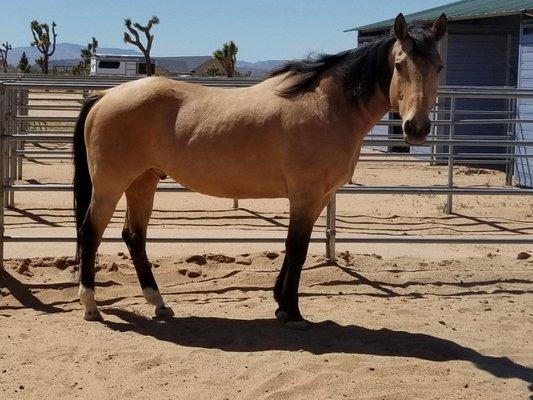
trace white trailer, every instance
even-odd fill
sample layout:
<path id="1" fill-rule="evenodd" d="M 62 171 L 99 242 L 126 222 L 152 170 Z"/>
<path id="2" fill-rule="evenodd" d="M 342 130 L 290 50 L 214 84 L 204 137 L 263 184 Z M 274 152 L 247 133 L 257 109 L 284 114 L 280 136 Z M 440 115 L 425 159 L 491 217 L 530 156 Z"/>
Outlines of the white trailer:
<path id="1" fill-rule="evenodd" d="M 146 76 L 146 65 L 144 57 L 133 55 L 115 55 L 97 54 L 91 57 L 90 72 L 90 76 L 125 76 L 129 77 L 142 76 Z"/>

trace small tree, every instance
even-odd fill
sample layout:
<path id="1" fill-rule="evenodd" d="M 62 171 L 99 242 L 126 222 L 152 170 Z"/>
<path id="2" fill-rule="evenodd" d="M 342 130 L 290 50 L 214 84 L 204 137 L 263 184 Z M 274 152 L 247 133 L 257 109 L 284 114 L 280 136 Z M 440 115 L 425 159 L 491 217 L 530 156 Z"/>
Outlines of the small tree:
<path id="1" fill-rule="evenodd" d="M 30 68 L 28 59 L 25 52 L 23 52 L 18 64 L 17 69 L 22 73 L 30 73 Z"/>
<path id="2" fill-rule="evenodd" d="M 143 26 L 136 22 L 132 22 L 129 18 L 124 20 L 125 26 L 135 39 L 132 39 L 129 33 L 125 32 L 123 38 L 124 42 L 132 44 L 139 48 L 139 49 L 143 54 L 145 58 L 146 66 L 146 72 L 147 76 L 152 75 L 150 53 L 154 39 L 154 35 L 150 34 L 150 31 L 153 26 L 159 24 L 159 17 L 153 16 L 148 22 L 146 26 Z M 145 34 L 147 41 L 146 45 L 142 44 L 140 39 L 139 30 Z"/>
<path id="3" fill-rule="evenodd" d="M 38 57 L 40 58 L 35 59 L 37 66 L 41 68 L 41 71 L 43 71 L 44 65 L 44 58 L 42 57 Z"/>
<path id="4" fill-rule="evenodd" d="M 234 42 L 230 41 L 231 42 L 224 43 L 222 48 L 215 51 L 213 55 L 221 64 L 226 72 L 227 76 L 231 78 L 235 75 L 236 56 L 238 52 L 238 48 Z"/>
<path id="5" fill-rule="evenodd" d="M 81 49 L 80 54 L 80 58 L 87 63 L 89 62 L 91 57 L 95 55 L 98 46 L 98 42 L 95 37 L 92 37 L 92 42 L 87 44 L 86 48 Z"/>
<path id="6" fill-rule="evenodd" d="M 55 31 L 56 23 L 52 22 L 51 35 L 49 25 L 45 23 L 41 24 L 37 20 L 33 20 L 30 26 L 34 41 L 31 42 L 31 46 L 35 46 L 42 55 L 42 56 L 35 60 L 41 68 L 43 74 L 48 74 L 49 58 L 54 54 L 56 46 L 56 39 L 57 35 Z"/>
<path id="7" fill-rule="evenodd" d="M 98 42 L 95 37 L 92 37 L 92 42 L 88 43 L 87 47 L 80 50 L 80 56 L 82 60 L 76 65 L 71 69 L 72 74 L 77 75 L 87 74 L 89 73 L 91 57 L 95 55 L 98 46 Z"/>
<path id="8" fill-rule="evenodd" d="M 6 41 L 6 42 L 1 44 L 0 49 L 0 62 L 2 66 L 4 74 L 5 73 L 7 72 L 8 60 L 8 53 L 12 48 L 12 46 Z"/>

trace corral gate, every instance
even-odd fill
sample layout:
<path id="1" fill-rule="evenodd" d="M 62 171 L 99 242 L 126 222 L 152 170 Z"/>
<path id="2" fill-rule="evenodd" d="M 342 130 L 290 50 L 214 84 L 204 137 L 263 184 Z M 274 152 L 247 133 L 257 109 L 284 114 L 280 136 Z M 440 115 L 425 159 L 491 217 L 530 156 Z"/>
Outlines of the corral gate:
<path id="1" fill-rule="evenodd" d="M 519 64 L 519 72 L 518 87 L 522 89 L 533 89 L 533 25 L 524 25 L 521 29 Z M 516 184 L 520 186 L 529 187 L 533 187 L 533 158 L 521 157 L 523 158 L 516 158 L 515 173 Z M 517 108 L 518 106 L 518 118 L 531 120 L 533 117 L 533 99 L 518 99 Z M 518 123 L 516 130 L 516 140 L 530 141 L 533 140 L 533 123 Z M 533 146 L 517 146 L 516 151 L 516 155 L 533 155 Z"/>

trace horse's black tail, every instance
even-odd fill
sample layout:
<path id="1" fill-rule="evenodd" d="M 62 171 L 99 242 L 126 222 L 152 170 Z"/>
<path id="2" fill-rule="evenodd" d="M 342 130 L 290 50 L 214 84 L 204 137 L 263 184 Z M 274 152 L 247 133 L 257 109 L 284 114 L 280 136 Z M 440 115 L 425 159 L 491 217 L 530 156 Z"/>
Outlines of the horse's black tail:
<path id="1" fill-rule="evenodd" d="M 92 108 L 102 96 L 102 94 L 96 94 L 87 98 L 83 104 L 76 123 L 73 140 L 74 166 L 74 176 L 73 181 L 74 203 L 75 217 L 77 237 L 76 258 L 79 259 L 80 251 L 80 229 L 87 213 L 89 206 L 92 193 L 92 184 L 88 166 L 87 153 L 85 143 L 85 122 L 88 114 Z"/>

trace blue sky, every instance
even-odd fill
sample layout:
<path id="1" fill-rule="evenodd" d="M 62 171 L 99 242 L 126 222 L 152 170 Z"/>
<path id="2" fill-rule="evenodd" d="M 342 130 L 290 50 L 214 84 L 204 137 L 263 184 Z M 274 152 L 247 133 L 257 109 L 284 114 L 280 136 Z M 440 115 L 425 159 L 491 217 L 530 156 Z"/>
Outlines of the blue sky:
<path id="1" fill-rule="evenodd" d="M 0 41 L 8 40 L 14 46 L 28 46 L 31 40 L 29 24 L 32 19 L 49 22 L 53 20 L 57 23 L 58 42 L 85 44 L 95 35 L 102 47 L 129 47 L 122 42 L 123 19 L 127 17 L 144 22 L 152 15 L 157 15 L 162 22 L 153 30 L 155 38 L 152 52 L 153 56 L 208 55 L 225 41 L 234 40 L 239 47 L 239 59 L 249 61 L 298 58 L 312 52 L 336 52 L 355 46 L 355 33 L 343 33 L 344 29 L 362 25 L 393 17 L 399 12 L 409 13 L 448 3 L 453 0 L 238 0 L 217 1 L 213 0 L 83 0 L 1 0 Z"/>

